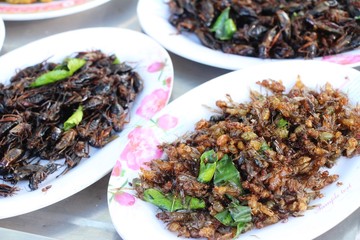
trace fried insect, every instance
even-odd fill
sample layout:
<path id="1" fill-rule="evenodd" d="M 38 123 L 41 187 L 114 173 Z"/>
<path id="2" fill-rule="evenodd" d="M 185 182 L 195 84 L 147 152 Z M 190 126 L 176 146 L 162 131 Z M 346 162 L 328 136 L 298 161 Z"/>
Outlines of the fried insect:
<path id="1" fill-rule="evenodd" d="M 332 167 L 340 156 L 351 157 L 360 155 L 360 106 L 351 106 L 346 95 L 328 84 L 318 91 L 308 88 L 299 80 L 289 92 L 285 94 L 285 87 L 279 82 L 270 79 L 266 79 L 257 83 L 273 93 L 264 95 L 256 91 L 250 91 L 250 101 L 246 103 L 235 102 L 229 95 L 226 100 L 216 100 L 217 113 L 207 120 L 203 119 L 196 123 L 195 130 L 170 143 L 163 143 L 160 147 L 167 155 L 162 159 L 154 159 L 145 166 L 132 184 L 138 197 L 157 206 L 162 210 L 156 216 L 167 224 L 168 229 L 183 237 L 215 239 L 231 239 L 252 228 L 261 228 L 281 221 L 285 221 L 291 216 L 301 216 L 303 212 L 309 209 L 312 200 L 323 196 L 321 191 L 324 187 L 337 181 L 338 175 L 329 173 L 328 168 Z M 199 203 L 194 210 L 183 204 L 191 201 Z"/>
<path id="2" fill-rule="evenodd" d="M 360 7 L 357 0 L 344 0 L 332 1 L 322 0 L 312 1 L 308 0 L 284 1 L 277 0 L 265 1 L 229 1 L 217 0 L 213 1 L 207 0 L 196 1 L 170 0 L 168 4 L 170 11 L 169 22 L 176 27 L 179 32 L 194 32 L 203 45 L 228 53 L 253 57 L 280 59 L 295 58 L 299 57 L 309 59 L 317 57 L 341 53 L 355 49 L 360 48 Z"/>
<path id="3" fill-rule="evenodd" d="M 44 179 L 58 169 L 61 164 L 54 162 L 64 159 L 65 168 L 64 173 L 77 166 L 82 159 L 90 156 L 89 145 L 94 147 L 101 148 L 114 139 L 128 121 L 131 108 L 137 96 L 143 88 L 143 80 L 127 63 L 117 63 L 115 55 L 108 55 L 100 51 L 96 50 L 87 52 L 78 52 L 68 59 L 81 59 L 77 62 L 85 60 L 85 64 L 66 78 L 58 81 L 32 88 L 32 83 L 49 72 L 63 70 L 66 64 L 62 63 L 43 62 L 20 70 L 11 78 L 8 86 L 0 85 L 0 172 L 4 181 L 14 184 L 22 180 L 28 180 L 30 190 L 35 190 Z M 82 120 L 78 123 L 74 123 L 73 128 L 65 129 L 65 123 L 77 109 L 81 109 Z M 16 189 L 7 189 L 4 185 L 4 195 L 10 196 Z"/>

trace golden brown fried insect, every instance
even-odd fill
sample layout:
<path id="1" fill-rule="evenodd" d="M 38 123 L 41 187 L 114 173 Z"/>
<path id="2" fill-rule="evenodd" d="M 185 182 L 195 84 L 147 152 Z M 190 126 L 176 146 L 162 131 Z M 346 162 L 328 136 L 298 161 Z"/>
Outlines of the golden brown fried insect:
<path id="1" fill-rule="evenodd" d="M 255 91 L 250 91 L 250 101 L 245 103 L 237 103 L 229 96 L 224 100 L 219 100 L 215 102 L 220 112 L 207 120 L 203 119 L 196 123 L 195 130 L 170 143 L 163 143 L 160 147 L 166 154 L 165 159 L 156 159 L 148 163 L 147 168 L 142 169 L 139 178 L 134 180 L 133 184 L 139 198 L 149 201 L 147 194 L 149 189 L 160 191 L 167 197 L 174 196 L 182 202 L 188 201 L 189 197 L 195 197 L 204 201 L 206 207 L 194 210 L 185 209 L 174 211 L 159 206 L 163 211 L 157 214 L 158 218 L 166 223 L 169 230 L 175 232 L 180 236 L 197 238 L 204 237 L 208 239 L 229 239 L 235 236 L 236 229 L 229 226 L 228 222 L 221 222 L 221 217 L 238 203 L 244 203 L 241 207 L 250 208 L 251 216 L 250 223 L 245 223 L 244 231 L 254 228 L 260 228 L 285 220 L 290 216 L 301 216 L 303 212 L 311 208 L 310 204 L 311 200 L 322 197 L 321 191 L 324 187 L 337 181 L 339 177 L 337 174 L 330 174 L 327 168 L 331 168 L 340 156 L 350 157 L 360 154 L 360 115 L 359 106 L 351 106 L 346 95 L 328 84 L 318 91 L 306 87 L 299 79 L 289 93 L 285 93 L 285 87 L 281 82 L 268 79 L 257 82 L 260 86 L 272 92 L 272 95 L 264 95 Z M 234 174 L 239 173 L 241 189 L 234 180 L 221 185 L 215 182 L 216 175 L 223 171 L 229 176 L 230 170 L 224 171 L 216 168 L 227 160 L 219 160 L 228 155 L 236 169 Z M 211 169 L 213 163 L 207 155 L 202 160 L 203 154 L 213 150 L 218 159 L 213 180 L 205 183 L 199 173 L 204 169 Z"/>

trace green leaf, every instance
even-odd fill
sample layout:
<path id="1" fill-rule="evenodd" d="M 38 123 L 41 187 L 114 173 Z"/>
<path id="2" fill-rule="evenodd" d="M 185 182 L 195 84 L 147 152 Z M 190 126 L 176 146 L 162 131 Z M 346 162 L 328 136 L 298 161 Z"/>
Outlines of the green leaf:
<path id="1" fill-rule="evenodd" d="M 72 58 L 68 60 L 67 65 L 69 72 L 70 76 L 72 76 L 74 72 L 75 72 L 85 65 L 86 61 L 83 59 L 76 58 Z"/>
<path id="2" fill-rule="evenodd" d="M 214 175 L 216 169 L 217 155 L 214 150 L 210 150 L 203 153 L 200 158 L 200 168 L 197 180 L 200 182 L 205 183 L 207 183 L 211 181 Z"/>
<path id="3" fill-rule="evenodd" d="M 240 205 L 238 200 L 232 197 L 229 198 L 233 200 L 232 201 L 225 210 L 219 213 L 217 213 L 214 217 L 224 225 L 227 226 L 237 227 L 237 230 L 234 238 L 237 238 L 241 233 L 249 222 L 251 222 L 252 218 L 251 217 L 251 211 L 250 207 Z"/>
<path id="4" fill-rule="evenodd" d="M 242 206 L 238 204 L 234 204 L 233 206 L 229 208 L 230 213 L 235 222 L 250 222 L 251 220 L 251 211 L 250 207 L 246 206 Z"/>
<path id="5" fill-rule="evenodd" d="M 214 217 L 226 226 L 237 226 L 238 223 L 246 223 L 251 222 L 251 211 L 250 207 L 246 206 L 243 206 L 236 204 L 236 206 L 231 207 L 229 206 L 228 208 L 221 212 L 216 214 Z"/>
<path id="6" fill-rule="evenodd" d="M 260 148 L 260 152 L 265 152 L 267 150 L 271 150 L 270 146 L 267 146 L 269 145 L 265 142 L 262 142 L 262 144 Z"/>
<path id="7" fill-rule="evenodd" d="M 225 32 L 224 36 L 225 34 L 225 39 L 220 39 L 222 40 L 226 40 L 231 39 L 233 35 L 237 30 L 235 22 L 234 22 L 232 18 L 231 20 L 230 18 L 225 21 L 224 32 Z"/>
<path id="8" fill-rule="evenodd" d="M 71 76 L 85 64 L 87 62 L 83 59 L 74 58 L 70 59 L 67 59 L 67 65 L 61 64 L 55 67 L 54 70 L 45 73 L 36 78 L 35 81 L 30 84 L 30 87 L 37 87 L 53 83 L 67 78 Z"/>
<path id="9" fill-rule="evenodd" d="M 120 64 L 121 62 L 119 58 L 117 57 L 116 57 L 113 62 L 113 64 Z"/>
<path id="10" fill-rule="evenodd" d="M 211 32 L 215 32 L 215 37 L 221 40 L 227 40 L 231 39 L 233 35 L 236 31 L 236 26 L 235 22 L 231 19 L 229 18 L 230 8 L 231 7 L 227 7 L 227 8 L 223 10 L 223 12 L 219 15 L 214 24 L 210 30 Z"/>
<path id="11" fill-rule="evenodd" d="M 173 205 L 174 205 L 173 201 L 167 198 L 163 193 L 158 190 L 154 189 L 148 189 L 144 191 L 143 199 L 148 202 L 153 204 L 158 207 L 165 210 L 169 211 L 171 210 Z"/>
<path id="12" fill-rule="evenodd" d="M 183 204 L 181 199 L 171 194 L 166 195 L 164 194 L 160 191 L 156 189 L 148 189 L 144 191 L 143 199 L 148 202 L 149 202 L 162 209 L 167 211 L 172 212 L 179 210 L 187 210 L 204 209 L 205 207 L 205 201 L 201 199 L 189 196 L 186 196 Z"/>
<path id="13" fill-rule="evenodd" d="M 224 210 L 224 211 L 217 213 L 214 217 L 224 225 L 227 226 L 233 226 L 235 222 L 234 221 L 231 215 L 229 210 Z"/>
<path id="14" fill-rule="evenodd" d="M 66 70 L 52 70 L 52 71 L 45 73 L 38 77 L 35 81 L 30 84 L 30 87 L 37 87 L 48 84 L 53 83 L 57 81 L 65 79 L 70 76 L 68 71 Z"/>
<path id="15" fill-rule="evenodd" d="M 79 106 L 77 110 L 65 121 L 64 126 L 64 131 L 66 131 L 74 127 L 80 123 L 83 117 L 83 107 L 81 106 Z"/>
<path id="16" fill-rule="evenodd" d="M 222 159 L 217 162 L 217 165 L 216 170 L 214 176 L 214 183 L 216 186 L 223 185 L 229 183 L 233 184 L 241 189 L 242 189 L 242 187 L 240 181 L 240 174 L 236 167 L 235 166 L 232 160 L 228 155 L 224 155 Z"/>
<path id="17" fill-rule="evenodd" d="M 197 198 L 188 196 L 186 196 L 186 201 L 187 205 L 186 209 L 193 209 L 191 210 L 199 209 L 203 209 L 207 206 L 205 206 L 205 201 L 202 199 Z"/>
<path id="18" fill-rule="evenodd" d="M 278 121 L 277 126 L 279 128 L 283 128 L 287 126 L 289 124 L 287 120 L 286 122 L 286 120 L 282 118 Z"/>
<path id="19" fill-rule="evenodd" d="M 248 223 L 242 222 L 241 222 L 237 224 L 237 229 L 236 233 L 234 237 L 234 239 L 237 239 L 238 237 L 242 232 L 245 228 L 247 224 Z"/>

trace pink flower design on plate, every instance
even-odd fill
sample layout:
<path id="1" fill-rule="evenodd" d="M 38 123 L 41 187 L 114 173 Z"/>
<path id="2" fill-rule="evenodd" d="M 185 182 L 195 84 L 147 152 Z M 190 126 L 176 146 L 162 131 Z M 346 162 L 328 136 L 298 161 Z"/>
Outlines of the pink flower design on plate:
<path id="1" fill-rule="evenodd" d="M 148 66 L 147 71 L 151 73 L 162 71 L 166 65 L 166 63 L 164 62 L 153 62 L 152 64 Z"/>
<path id="2" fill-rule="evenodd" d="M 328 56 L 324 56 L 322 59 L 325 61 L 332 62 L 344 65 L 349 64 L 360 62 L 360 54 L 356 55 L 344 55 Z"/>
<path id="3" fill-rule="evenodd" d="M 144 98 L 141 102 L 140 107 L 136 110 L 136 114 L 137 114 L 145 118 L 145 119 L 149 119 L 166 105 L 169 94 L 169 91 L 167 91 L 163 89 L 155 89 L 151 94 L 144 97 Z"/>
<path id="4" fill-rule="evenodd" d="M 164 85 L 166 85 L 166 87 L 170 88 L 171 86 L 172 81 L 172 77 L 169 77 L 165 79 L 165 81 Z"/>
<path id="5" fill-rule="evenodd" d="M 161 128 L 165 130 L 168 130 L 175 127 L 178 123 L 178 118 L 175 117 L 168 114 L 165 114 L 158 118 L 157 123 L 157 125 Z"/>
<path id="6" fill-rule="evenodd" d="M 121 162 L 120 161 L 116 161 L 116 162 L 111 174 L 113 176 L 121 176 L 122 170 Z"/>
<path id="7" fill-rule="evenodd" d="M 153 160 L 151 159 L 159 158 L 162 154 L 161 150 L 157 146 L 159 145 L 159 141 L 157 140 L 155 135 L 152 129 L 138 127 L 131 131 L 128 136 L 129 141 L 121 154 L 121 159 L 127 162 L 128 167 L 134 170 L 137 170 L 144 166 L 144 163 Z"/>
<path id="8" fill-rule="evenodd" d="M 135 197 L 129 193 L 123 192 L 120 191 L 120 192 L 115 193 L 114 196 L 115 201 L 119 203 L 120 205 L 129 206 L 133 205 L 135 202 Z"/>

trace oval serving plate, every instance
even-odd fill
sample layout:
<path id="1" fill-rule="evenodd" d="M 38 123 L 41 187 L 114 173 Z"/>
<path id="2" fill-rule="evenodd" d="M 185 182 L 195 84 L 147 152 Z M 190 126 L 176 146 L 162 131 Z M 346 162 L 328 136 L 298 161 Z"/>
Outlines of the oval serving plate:
<path id="1" fill-rule="evenodd" d="M 161 143 L 173 141 L 187 132 L 193 131 L 196 122 L 202 119 L 207 119 L 213 114 L 208 107 L 216 109 L 215 101 L 221 99 L 226 100 L 225 94 L 230 94 L 233 100 L 237 102 L 244 102 L 249 100 L 249 89 L 265 92 L 254 82 L 269 78 L 282 81 L 288 90 L 293 85 L 299 75 L 305 85 L 317 89 L 327 82 L 331 83 L 335 88 L 339 88 L 348 93 L 349 98 L 353 104 L 360 102 L 360 72 L 353 69 L 336 64 L 317 61 L 311 61 L 298 60 L 296 61 L 286 61 L 259 65 L 232 72 L 211 80 L 192 90 L 172 102 L 148 121 L 142 122 L 127 135 L 128 142 L 119 149 L 117 155 L 117 161 L 112 172 L 108 187 L 108 204 L 113 223 L 123 239 L 146 239 L 150 236 L 154 239 L 179 239 L 176 235 L 166 229 L 166 225 L 156 218 L 155 214 L 161 210 L 156 207 L 135 197 L 135 193 L 129 184 L 138 174 L 143 163 L 155 158 L 159 158 L 162 154 L 156 146 Z M 358 180 L 360 172 L 360 156 L 349 159 L 340 158 L 333 168 L 328 171 L 341 175 L 338 181 L 343 185 L 332 184 L 322 190 L 324 197 L 309 203 L 317 206 L 312 210 L 306 211 L 303 217 L 290 217 L 286 223 L 278 223 L 258 230 L 254 229 L 244 234 L 240 235 L 239 239 L 250 240 L 261 240 L 296 239 L 313 239 L 331 228 L 347 217 L 360 206 L 360 184 Z"/>
<path id="2" fill-rule="evenodd" d="M 69 55 L 79 51 L 100 50 L 108 54 L 115 54 L 120 60 L 128 63 L 144 79 L 144 88 L 137 98 L 130 113 L 130 122 L 124 126 L 124 130 L 119 133 L 119 137 L 100 149 L 90 148 L 90 158 L 82 160 L 79 165 L 60 177 L 56 178 L 61 172 L 61 168 L 42 182 L 37 191 L 30 191 L 27 185 L 27 181 L 21 182 L 16 186 L 22 189 L 10 197 L 0 198 L 0 219 L 18 215 L 33 211 L 57 202 L 74 194 L 100 179 L 111 171 L 117 159 L 116 150 L 124 144 L 128 132 L 137 125 L 140 120 L 148 119 L 166 105 L 171 95 L 173 83 L 173 69 L 172 62 L 166 50 L 145 34 L 130 30 L 118 28 L 88 28 L 57 34 L 31 43 L 6 54 L 0 57 L 1 83 L 8 84 L 10 77 L 14 75 L 15 71 L 41 62 L 45 60 L 56 62 L 60 62 Z M 40 189 L 51 185 L 50 189 L 43 193 Z"/>
<path id="3" fill-rule="evenodd" d="M 168 21 L 170 14 L 167 4 L 168 0 L 139 0 L 137 10 L 138 19 L 144 32 L 152 37 L 168 50 L 180 56 L 203 64 L 220 68 L 233 70 L 240 69 L 257 64 L 272 62 L 277 62 L 288 61 L 290 60 L 264 59 L 256 58 L 224 53 L 220 51 L 211 49 L 203 46 L 194 34 L 190 33 L 183 33 L 179 34 L 176 29 Z M 313 59 L 315 60 L 332 62 L 353 67 L 360 66 L 360 49 L 335 55 L 318 58 Z"/>
<path id="4" fill-rule="evenodd" d="M 14 21 L 35 20 L 52 18 L 57 17 L 64 16 L 80 12 L 96 7 L 111 0 L 53 0 L 53 1 L 45 3 L 22 4 L 18 4 L 0 3 L 0 14 L 4 20 Z"/>

